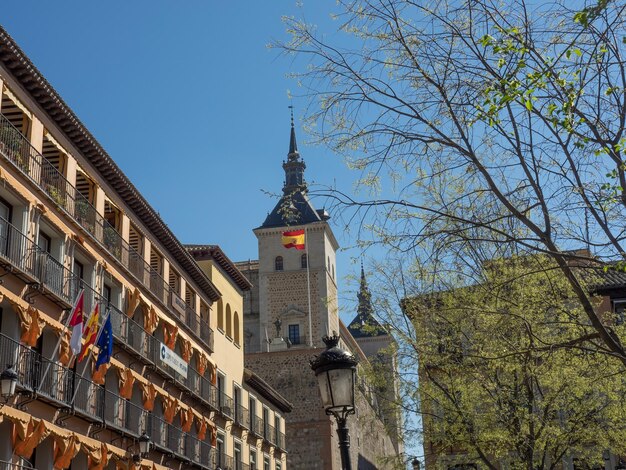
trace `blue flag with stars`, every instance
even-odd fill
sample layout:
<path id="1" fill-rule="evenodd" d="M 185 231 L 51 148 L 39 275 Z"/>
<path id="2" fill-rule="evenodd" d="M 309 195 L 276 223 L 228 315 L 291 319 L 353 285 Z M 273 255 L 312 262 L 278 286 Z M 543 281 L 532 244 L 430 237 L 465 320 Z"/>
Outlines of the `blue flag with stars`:
<path id="1" fill-rule="evenodd" d="M 99 348 L 99 353 L 96 362 L 96 369 L 101 365 L 110 362 L 112 354 L 113 346 L 113 337 L 111 321 L 110 312 L 104 324 L 100 335 L 96 344 Z"/>

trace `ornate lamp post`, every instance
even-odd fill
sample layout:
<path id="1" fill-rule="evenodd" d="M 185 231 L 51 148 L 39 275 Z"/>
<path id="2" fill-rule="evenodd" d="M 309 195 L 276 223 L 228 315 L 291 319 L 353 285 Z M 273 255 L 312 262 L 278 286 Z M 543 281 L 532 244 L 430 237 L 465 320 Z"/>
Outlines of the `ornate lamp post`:
<path id="1" fill-rule="evenodd" d="M 11 364 L 8 364 L 6 369 L 0 374 L 0 392 L 5 403 L 15 394 L 16 385 L 18 380 L 18 375 Z"/>
<path id="2" fill-rule="evenodd" d="M 349 449 L 350 443 L 347 425 L 347 417 L 355 412 L 355 384 L 357 359 L 349 352 L 338 347 L 340 336 L 336 335 L 329 337 L 324 335 L 323 340 L 327 348 L 318 356 L 311 361 L 311 366 L 318 380 L 323 406 L 327 415 L 333 415 L 337 422 L 337 431 L 342 463 L 342 470 L 352 470 Z"/>

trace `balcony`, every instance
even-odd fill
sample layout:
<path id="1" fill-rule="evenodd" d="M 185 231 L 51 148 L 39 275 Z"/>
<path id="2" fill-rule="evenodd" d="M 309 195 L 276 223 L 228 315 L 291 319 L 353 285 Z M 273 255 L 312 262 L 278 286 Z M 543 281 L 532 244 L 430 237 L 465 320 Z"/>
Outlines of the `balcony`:
<path id="1" fill-rule="evenodd" d="M 275 441 L 276 447 L 277 447 L 282 450 L 286 450 L 286 447 L 285 434 L 279 431 L 278 431 L 276 435 L 276 443 Z"/>
<path id="2" fill-rule="evenodd" d="M 276 444 L 276 432 L 274 427 L 268 424 L 267 423 L 264 429 L 264 434 L 263 436 L 265 440 L 274 445 Z"/>
<path id="3" fill-rule="evenodd" d="M 13 364 L 18 375 L 18 389 L 27 392 L 35 392 L 43 399 L 62 409 L 69 410 L 91 422 L 106 426 L 122 434 L 137 438 L 145 431 L 155 445 L 165 451 L 177 455 L 179 459 L 195 463 L 208 468 L 212 459 L 212 450 L 209 443 L 201 441 L 177 427 L 167 423 L 161 418 L 145 410 L 141 406 L 121 397 L 116 393 L 101 386 L 65 367 L 56 362 L 48 360 L 35 351 L 0 333 L 0 363 Z"/>
<path id="4" fill-rule="evenodd" d="M 218 391 L 218 411 L 226 418 L 233 421 L 234 413 L 233 399 L 224 392 L 219 390 Z"/>
<path id="5" fill-rule="evenodd" d="M 169 283 L 145 261 L 142 254 L 136 251 L 96 209 L 93 204 L 70 183 L 61 172 L 32 146 L 26 137 L 21 134 L 4 115 L 0 114 L 0 153 L 37 187 L 68 216 L 73 220 L 93 239 L 107 251 L 167 308 L 170 294 Z M 213 351 L 213 332 L 194 311 L 194 317 L 190 317 L 189 323 L 200 323 L 200 329 L 191 330 Z M 50 287 L 59 295 L 65 294 L 60 278 L 51 274 L 48 278 L 54 282 Z M 17 264 L 21 263 L 27 272 L 29 268 L 28 258 L 11 260 Z M 56 267 L 51 261 L 49 269 L 53 271 Z M 26 253 L 22 251 L 13 255 Z"/>
<path id="6" fill-rule="evenodd" d="M 250 425 L 249 418 L 250 420 L 250 415 L 247 409 L 241 405 L 235 405 L 234 423 L 239 426 L 246 429 L 250 429 Z"/>
<path id="7" fill-rule="evenodd" d="M 256 416 L 252 416 L 254 417 L 251 417 L 251 426 L 250 431 L 255 435 L 258 437 L 264 437 L 264 431 L 265 427 L 264 420 L 261 418 Z"/>
<path id="8" fill-rule="evenodd" d="M 214 464 L 223 470 L 235 470 L 235 463 L 233 457 L 225 453 L 215 453 L 215 459 Z"/>

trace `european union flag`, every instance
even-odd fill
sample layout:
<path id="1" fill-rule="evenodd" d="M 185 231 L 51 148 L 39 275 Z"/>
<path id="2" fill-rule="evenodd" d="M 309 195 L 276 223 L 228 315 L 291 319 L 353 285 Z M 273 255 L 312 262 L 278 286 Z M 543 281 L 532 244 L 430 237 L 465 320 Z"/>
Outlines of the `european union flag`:
<path id="1" fill-rule="evenodd" d="M 96 362 L 96 369 L 101 365 L 110 362 L 112 354 L 113 346 L 113 337 L 111 321 L 110 312 L 104 324 L 100 335 L 96 344 L 99 348 L 99 353 Z"/>

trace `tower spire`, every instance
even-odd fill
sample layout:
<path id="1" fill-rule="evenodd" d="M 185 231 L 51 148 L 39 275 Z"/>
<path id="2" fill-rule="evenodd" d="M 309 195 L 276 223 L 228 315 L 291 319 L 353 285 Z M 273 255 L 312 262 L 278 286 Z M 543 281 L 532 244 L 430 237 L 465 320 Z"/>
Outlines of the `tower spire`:
<path id="1" fill-rule="evenodd" d="M 373 309 L 371 301 L 371 294 L 368 287 L 363 265 L 361 260 L 361 271 L 360 288 L 357 297 L 358 301 L 357 314 L 358 320 L 361 325 L 371 325 L 373 318 Z"/>
<path id="2" fill-rule="evenodd" d="M 283 163 L 283 168 L 285 172 L 285 184 L 283 190 L 284 194 L 292 193 L 295 191 L 306 191 L 306 184 L 304 180 L 304 171 L 306 166 L 303 160 L 301 160 L 297 147 L 297 143 L 296 139 L 293 110 L 293 105 L 289 106 L 291 117 L 290 138 L 289 151 L 287 161 Z"/>
<path id="3" fill-rule="evenodd" d="M 290 105 L 291 119 L 290 141 L 289 148 L 288 157 L 291 161 L 291 158 L 296 159 L 299 155 L 297 147 L 297 143 L 296 139 L 294 122 L 293 105 Z"/>

